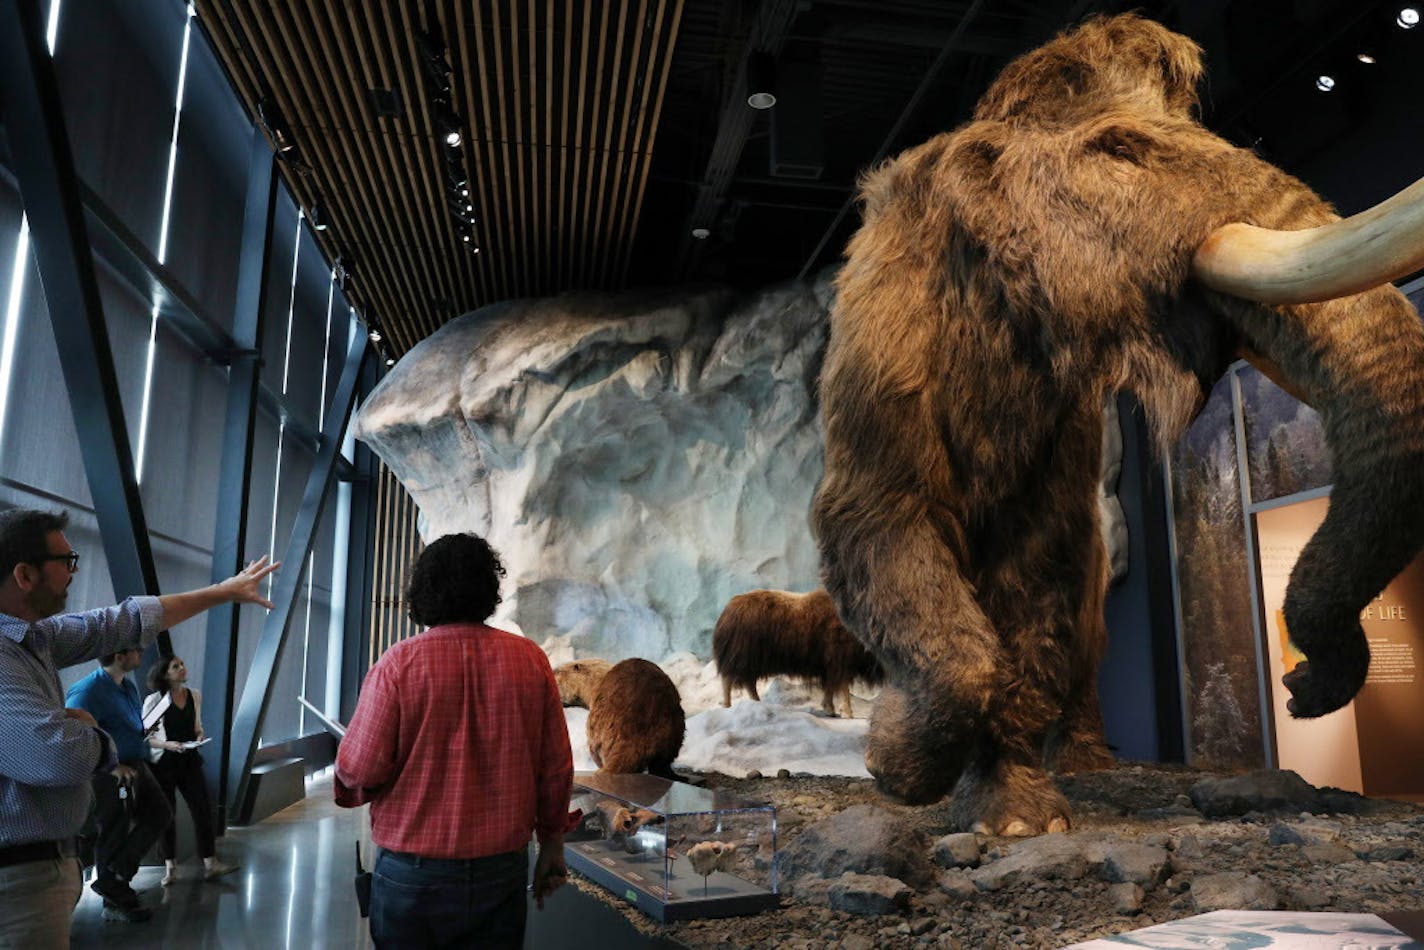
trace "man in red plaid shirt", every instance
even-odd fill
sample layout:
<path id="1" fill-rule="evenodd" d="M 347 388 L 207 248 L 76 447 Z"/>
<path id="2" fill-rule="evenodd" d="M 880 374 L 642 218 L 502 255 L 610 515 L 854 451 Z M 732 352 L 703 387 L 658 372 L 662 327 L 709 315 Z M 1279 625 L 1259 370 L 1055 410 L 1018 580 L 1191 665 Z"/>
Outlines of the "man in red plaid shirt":
<path id="1" fill-rule="evenodd" d="M 444 946 L 521 947 L 527 912 L 528 845 L 532 831 L 540 842 L 532 886 L 538 904 L 567 880 L 563 851 L 573 766 L 563 709 L 548 658 L 534 642 L 483 624 L 498 604 L 503 565 L 484 539 L 462 533 L 443 537 L 426 547 L 414 567 L 406 600 L 412 620 L 431 629 L 391 647 L 370 670 L 336 761 L 336 800 L 344 806 L 371 803 L 372 839 L 381 848 L 372 875 L 370 930 L 377 948 Z"/>

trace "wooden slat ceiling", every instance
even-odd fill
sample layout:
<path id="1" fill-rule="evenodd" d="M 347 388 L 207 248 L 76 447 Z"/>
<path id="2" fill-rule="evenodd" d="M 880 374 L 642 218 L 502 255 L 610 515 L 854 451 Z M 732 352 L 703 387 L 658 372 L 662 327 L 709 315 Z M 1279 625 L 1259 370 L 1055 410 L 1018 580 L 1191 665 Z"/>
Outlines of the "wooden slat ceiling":
<path id="1" fill-rule="evenodd" d="M 347 291 L 367 319 L 385 331 L 385 351 L 397 358 L 452 317 L 488 303 L 578 289 L 608 289 L 712 279 L 750 290 L 836 261 L 858 218 L 850 204 L 857 174 L 876 159 L 962 122 L 1001 64 L 1087 14 L 1133 8 L 1204 41 L 1212 74 L 1203 119 L 1232 139 L 1260 147 L 1264 123 L 1267 156 L 1285 163 L 1347 133 L 1368 109 L 1337 109 L 1334 123 L 1310 140 L 1300 131 L 1322 127 L 1317 92 L 1296 79 L 1353 42 L 1396 42 L 1393 7 L 1385 0 L 1334 0 L 1262 5 L 1242 0 L 841 0 L 195 0 L 200 22 L 253 117 L 262 99 L 276 103 L 297 145 L 282 173 L 304 209 L 318 207 L 331 226 L 317 235 L 329 259 L 341 258 L 353 276 Z M 746 112 L 744 65 L 755 50 L 779 51 L 779 63 L 812 64 L 819 79 L 824 166 L 817 178 L 771 168 L 774 111 Z M 432 43 L 449 67 L 449 103 L 465 126 L 456 166 L 468 179 L 478 254 L 460 239 L 429 61 Z M 372 90 L 386 90 L 400 109 L 392 116 L 377 109 Z M 1393 62 L 1408 60 L 1409 51 L 1384 47 Z"/>
<path id="2" fill-rule="evenodd" d="M 350 263 L 353 296 L 385 333 L 395 354 L 403 353 L 455 314 L 495 300 L 551 294 L 570 287 L 620 287 L 628 270 L 684 0 L 493 0 L 420 4 L 373 0 L 197 0 L 198 16 L 252 115 L 265 95 L 276 102 L 297 144 L 285 178 L 306 210 L 318 204 L 331 226 L 319 236 L 329 256 Z M 442 136 L 418 38 L 421 32 L 439 33 L 451 68 L 452 106 L 466 129 L 460 160 L 468 177 L 477 252 L 461 240 L 451 203 Z M 373 108 L 371 89 L 393 90 L 402 114 L 383 118 Z"/>

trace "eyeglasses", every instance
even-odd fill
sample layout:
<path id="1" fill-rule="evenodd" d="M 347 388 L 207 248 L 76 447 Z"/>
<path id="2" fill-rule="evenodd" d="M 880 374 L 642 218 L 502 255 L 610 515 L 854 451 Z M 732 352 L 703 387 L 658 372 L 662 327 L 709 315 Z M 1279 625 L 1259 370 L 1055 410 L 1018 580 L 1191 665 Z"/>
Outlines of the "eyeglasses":
<path id="1" fill-rule="evenodd" d="M 80 556 L 77 551 L 72 551 L 62 554 L 50 554 L 38 559 L 40 563 L 52 560 L 61 560 L 67 562 L 68 573 L 73 574 L 77 572 Z"/>

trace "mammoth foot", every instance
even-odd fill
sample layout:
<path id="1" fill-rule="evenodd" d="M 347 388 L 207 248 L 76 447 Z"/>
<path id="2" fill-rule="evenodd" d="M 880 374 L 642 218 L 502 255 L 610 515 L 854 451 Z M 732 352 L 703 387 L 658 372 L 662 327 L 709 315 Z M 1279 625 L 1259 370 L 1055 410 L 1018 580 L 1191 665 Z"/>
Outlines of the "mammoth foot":
<path id="1" fill-rule="evenodd" d="M 918 805 L 933 803 L 943 798 L 954 786 L 962 771 L 970 748 L 970 737 L 964 734 L 964 722 L 956 729 L 935 725 L 935 719 L 900 690 L 887 686 L 877 699 L 867 734 L 866 765 L 882 794 L 902 803 Z"/>
<path id="2" fill-rule="evenodd" d="M 973 770 L 966 772 L 956 788 L 950 810 L 951 817 L 959 829 L 986 835 L 1024 837 L 1070 830 L 1070 805 L 1042 769 L 999 762 L 986 771 Z"/>
<path id="3" fill-rule="evenodd" d="M 1316 718 L 1337 710 L 1349 703 L 1363 686 L 1368 668 L 1368 654 L 1363 664 L 1346 664 L 1328 675 L 1312 667 L 1309 661 L 1302 662 L 1283 676 L 1282 681 L 1293 697 L 1286 702 L 1289 713 L 1296 718 Z"/>

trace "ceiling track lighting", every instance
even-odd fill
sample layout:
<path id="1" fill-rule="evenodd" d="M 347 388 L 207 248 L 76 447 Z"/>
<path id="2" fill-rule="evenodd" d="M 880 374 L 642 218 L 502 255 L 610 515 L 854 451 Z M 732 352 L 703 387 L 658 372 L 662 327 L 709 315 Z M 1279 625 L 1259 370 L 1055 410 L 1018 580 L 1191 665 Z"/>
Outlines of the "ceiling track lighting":
<path id="1" fill-rule="evenodd" d="M 1317 77 L 1315 85 L 1318 90 L 1322 92 L 1330 92 L 1336 87 L 1336 80 L 1331 76 L 1327 74 L 1322 74 Z"/>
<path id="2" fill-rule="evenodd" d="M 1402 29 L 1414 29 L 1419 23 L 1421 18 L 1420 11 L 1416 8 L 1411 6 L 1407 6 L 1400 9 L 1396 18 L 1396 25 Z"/>
<path id="3" fill-rule="evenodd" d="M 382 341 L 383 337 L 378 327 L 372 325 L 369 329 L 368 336 L 372 343 L 379 343 Z"/>

